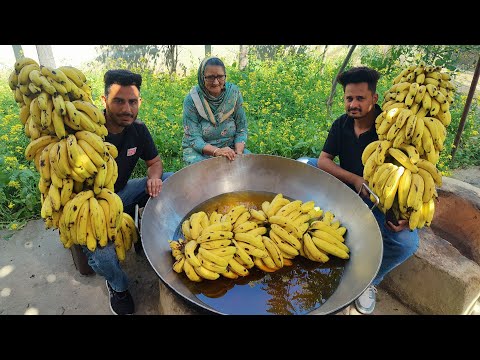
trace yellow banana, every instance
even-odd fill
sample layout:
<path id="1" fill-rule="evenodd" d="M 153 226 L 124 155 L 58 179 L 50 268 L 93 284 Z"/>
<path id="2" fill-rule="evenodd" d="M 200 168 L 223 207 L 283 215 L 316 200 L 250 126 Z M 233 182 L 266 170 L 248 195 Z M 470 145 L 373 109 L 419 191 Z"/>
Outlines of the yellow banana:
<path id="1" fill-rule="evenodd" d="M 424 181 L 424 190 L 422 200 L 423 203 L 429 202 L 428 201 L 433 198 L 435 190 L 435 183 L 433 178 L 429 172 L 422 168 L 419 168 L 418 173 L 423 179 Z"/>
<path id="2" fill-rule="evenodd" d="M 281 268 L 284 266 L 283 257 L 279 248 L 275 242 L 268 237 L 264 236 L 262 236 L 262 240 L 268 253 L 273 260 L 276 267 Z"/>
<path id="3" fill-rule="evenodd" d="M 137 228 L 133 219 L 129 214 L 124 212 L 122 215 L 123 215 L 123 219 L 124 223 L 123 226 L 129 230 L 132 238 L 133 243 L 136 243 L 139 239 L 138 229 Z"/>
<path id="4" fill-rule="evenodd" d="M 421 158 L 417 164 L 418 168 L 422 168 L 429 172 L 432 177 L 433 178 L 435 183 L 438 187 L 442 187 L 442 175 L 437 169 L 434 164 L 426 160 L 422 159 Z"/>
<path id="5" fill-rule="evenodd" d="M 119 228 L 118 230 L 114 240 L 115 248 L 118 260 L 121 261 L 125 260 L 126 256 L 126 252 L 125 245 L 123 239 L 123 234 L 122 232 Z"/>
<path id="6" fill-rule="evenodd" d="M 324 231 L 320 230 L 315 230 L 315 231 L 311 233 L 312 241 L 314 238 L 321 239 L 334 245 L 338 247 L 347 253 L 350 253 L 350 249 L 345 244 L 341 242 L 330 234 Z"/>
<path id="7" fill-rule="evenodd" d="M 417 228 L 422 214 L 422 210 L 421 208 L 419 209 L 413 209 L 410 215 L 409 222 L 409 226 L 410 230 L 413 230 Z"/>
<path id="8" fill-rule="evenodd" d="M 283 254 L 286 254 L 292 257 L 298 256 L 299 252 L 299 251 L 287 242 L 285 241 L 272 231 L 270 231 L 270 239 L 275 242 L 278 247 Z"/>
<path id="9" fill-rule="evenodd" d="M 122 218 L 123 210 L 123 204 L 119 196 L 110 190 L 105 188 L 104 187 L 98 195 L 97 194 L 97 199 L 103 199 L 107 201 L 109 205 L 109 217 L 107 220 L 107 227 L 114 228 L 118 229 Z M 89 190 L 92 194 L 93 194 L 93 190 Z"/>
<path id="10" fill-rule="evenodd" d="M 76 243 L 80 245 L 87 245 L 87 223 L 89 219 L 90 215 L 90 201 L 85 201 L 81 206 L 78 214 L 76 222 L 77 223 L 72 226 L 76 226 Z M 90 229 L 92 229 L 91 227 L 90 225 Z"/>
<path id="11" fill-rule="evenodd" d="M 416 165 L 412 163 L 407 155 L 401 150 L 393 148 L 388 149 L 390 155 L 398 161 L 403 167 L 407 168 L 414 173 L 418 172 L 418 169 Z"/>
<path id="12" fill-rule="evenodd" d="M 281 201 L 283 198 L 284 200 L 283 194 L 279 193 L 274 197 L 270 203 L 269 207 L 268 207 L 267 211 L 264 210 L 268 218 L 271 216 L 272 216 L 284 205 L 286 204 Z"/>
<path id="13" fill-rule="evenodd" d="M 299 200 L 295 200 L 281 207 L 274 215 L 284 217 L 288 215 L 293 211 L 301 207 L 302 203 L 303 202 Z"/>
<path id="14" fill-rule="evenodd" d="M 236 241 L 232 239 L 232 241 L 236 248 L 236 254 L 241 260 L 245 265 L 248 268 L 252 268 L 254 265 L 254 263 L 252 259 L 248 253 L 241 247 L 240 247 Z"/>
<path id="15" fill-rule="evenodd" d="M 65 106 L 67 114 L 67 115 L 71 121 L 73 123 L 77 126 L 79 126 L 81 127 L 82 118 L 80 117 L 79 112 L 75 107 L 72 102 L 68 101 L 64 101 Z"/>
<path id="16" fill-rule="evenodd" d="M 315 230 L 322 230 L 329 233 L 341 242 L 345 241 L 343 237 L 343 236 L 336 232 L 336 230 L 332 228 L 322 221 L 313 221 L 309 228 L 310 231 Z"/>
<path id="17" fill-rule="evenodd" d="M 56 142 L 59 139 L 55 136 L 46 135 L 30 142 L 25 149 L 25 156 L 28 161 L 33 160 L 37 151 L 42 149 L 46 146 L 52 142 Z"/>
<path id="18" fill-rule="evenodd" d="M 57 165 L 59 172 L 60 170 L 61 178 L 65 178 L 69 177 L 71 173 L 71 168 L 69 163 L 69 159 L 66 139 L 61 139 L 58 143 L 57 157 L 55 158 Z"/>
<path id="19" fill-rule="evenodd" d="M 406 122 L 405 129 L 405 140 L 410 140 L 414 134 L 417 117 L 412 110 L 412 113 L 408 118 Z"/>
<path id="20" fill-rule="evenodd" d="M 251 209 L 249 210 L 250 212 L 252 218 L 253 216 L 253 218 L 261 221 L 265 221 L 266 219 L 266 217 L 263 211 L 259 211 L 255 209 Z"/>
<path id="21" fill-rule="evenodd" d="M 194 267 L 195 272 L 201 277 L 208 280 L 215 280 L 219 278 L 220 277 L 220 273 L 207 268 L 207 266 L 201 265 L 197 267 Z M 226 267 L 225 267 L 221 269 L 225 269 L 222 272 L 226 271 Z"/>
<path id="22" fill-rule="evenodd" d="M 237 241 L 237 246 L 242 248 L 248 254 L 255 257 L 262 258 L 266 257 L 269 255 L 266 251 L 249 244 L 242 241 Z M 264 247 L 263 243 L 262 244 Z"/>
<path id="23" fill-rule="evenodd" d="M 341 248 L 326 241 L 317 237 L 313 237 L 312 240 L 317 248 L 327 253 L 340 258 L 343 259 L 349 259 L 349 254 Z"/>
<path id="24" fill-rule="evenodd" d="M 406 127 L 404 125 L 400 130 L 397 135 L 393 141 L 392 147 L 397 148 L 398 148 L 407 141 L 405 138 Z"/>
<path id="25" fill-rule="evenodd" d="M 401 166 L 392 174 L 391 174 L 385 183 L 383 190 L 383 195 L 384 201 L 383 205 L 386 211 L 391 208 L 396 195 L 400 179 L 404 172 L 405 168 Z"/>
<path id="26" fill-rule="evenodd" d="M 38 64 L 34 63 L 26 65 L 22 68 L 18 74 L 17 81 L 18 85 L 27 85 L 29 81 L 29 75 L 31 71 L 36 70 L 38 71 L 40 69 Z"/>
<path id="27" fill-rule="evenodd" d="M 252 221 L 248 221 L 235 227 L 233 230 L 236 233 L 245 233 L 250 230 L 255 229 L 258 227 L 258 224 Z M 250 214 L 247 210 L 248 215 L 250 216 Z"/>
<path id="28" fill-rule="evenodd" d="M 89 205 L 90 209 L 91 225 L 93 231 L 93 235 L 99 245 L 103 247 L 107 245 L 108 238 L 106 220 L 105 215 L 101 206 L 96 198 L 93 196 L 89 198 Z M 127 236 L 131 237 L 129 233 L 123 235 L 124 244 L 127 239 L 128 240 Z M 130 246 L 125 246 L 126 250 L 128 250 Z"/>
<path id="29" fill-rule="evenodd" d="M 106 225 L 105 223 L 107 234 L 107 239 L 113 242 L 116 236 L 117 232 L 116 228 L 112 228 L 108 225 L 108 221 L 110 218 L 110 209 L 108 201 L 104 199 L 97 199 L 97 200 L 103 211 L 105 219 Z"/>
<path id="30" fill-rule="evenodd" d="M 23 126 L 25 124 L 27 120 L 30 115 L 30 107 L 26 105 L 23 105 L 20 110 L 19 115 L 20 120 Z"/>
<path id="31" fill-rule="evenodd" d="M 98 153 L 95 148 L 94 148 L 86 141 L 82 139 L 78 140 L 77 139 L 77 143 L 84 151 L 95 165 L 95 166 L 99 167 L 105 164 L 105 160 L 103 158 L 103 151 L 102 153 Z"/>
<path id="32" fill-rule="evenodd" d="M 198 240 L 196 239 L 200 236 L 202 228 L 200 224 L 201 220 L 205 213 L 201 214 L 202 213 L 196 213 L 192 214 L 189 220 L 190 220 L 190 230 L 191 238 L 194 240 Z M 214 239 L 206 239 L 204 240 L 202 237 L 202 241 L 213 240 Z"/>
<path id="33" fill-rule="evenodd" d="M 362 164 L 365 165 L 365 164 L 368 159 L 377 149 L 381 142 L 382 141 L 378 140 L 370 143 L 366 146 L 362 153 Z M 309 206 L 310 208 L 308 211 L 314 208 L 314 202 L 312 201 Z M 303 211 L 301 212 L 305 212 L 307 211 Z"/>
<path id="34" fill-rule="evenodd" d="M 49 188 L 48 194 L 50 198 L 52 203 L 52 207 L 53 211 L 59 211 L 61 206 L 61 201 L 59 188 L 57 187 L 53 184 L 51 184 Z"/>
<path id="35" fill-rule="evenodd" d="M 73 193 L 74 182 L 73 179 L 64 179 L 62 180 L 63 186 L 61 189 L 60 198 L 61 206 L 65 206 L 66 204 L 70 199 Z"/>
<path id="36" fill-rule="evenodd" d="M 245 276 L 249 275 L 249 272 L 247 268 L 246 268 L 236 260 L 233 258 L 228 260 L 228 264 L 230 269 L 234 272 L 240 276 Z"/>
<path id="37" fill-rule="evenodd" d="M 433 137 L 428 127 L 425 125 L 422 136 L 422 144 L 425 152 L 428 153 L 432 151 L 434 151 L 434 142 Z"/>
<path id="38" fill-rule="evenodd" d="M 420 155 L 415 147 L 411 145 L 402 144 L 399 148 L 399 149 L 403 150 L 407 153 L 411 163 L 413 164 L 417 164 L 420 158 Z"/>
<path id="39" fill-rule="evenodd" d="M 247 221 L 250 219 L 251 215 L 249 211 L 246 211 L 242 213 L 233 224 L 235 228 L 239 227 L 239 226 L 244 224 L 250 221 Z"/>
<path id="40" fill-rule="evenodd" d="M 434 217 L 435 207 L 435 203 L 433 198 L 431 198 L 425 206 L 424 204 L 424 209 L 423 209 L 425 220 L 425 226 L 430 226 L 433 218 Z"/>
<path id="41" fill-rule="evenodd" d="M 411 138 L 411 140 L 412 144 L 417 145 L 422 139 L 424 128 L 424 122 L 423 117 L 421 117 L 417 115 L 415 126 L 415 129 Z"/>
<path id="42" fill-rule="evenodd" d="M 106 146 L 109 153 L 114 159 L 118 156 L 118 150 L 115 145 L 114 145 L 109 142 L 104 142 L 105 146 Z M 93 146 L 92 143 L 91 145 Z"/>
<path id="43" fill-rule="evenodd" d="M 220 266 L 225 266 L 225 268 L 228 264 L 228 261 L 224 258 L 213 253 L 211 251 L 201 247 L 197 250 L 204 258 Z M 188 256 L 187 259 L 188 261 Z"/>
<path id="44" fill-rule="evenodd" d="M 236 247 L 234 246 L 226 246 L 228 247 L 224 247 L 215 249 L 206 249 L 208 250 L 214 254 L 215 254 L 222 257 L 233 257 L 233 256 L 236 252 Z"/>
<path id="45" fill-rule="evenodd" d="M 422 177 L 416 173 L 412 173 L 412 179 L 411 183 L 410 190 L 407 197 L 407 207 L 418 210 L 423 203 L 422 201 L 424 189 L 424 181 Z"/>
<path id="46" fill-rule="evenodd" d="M 407 211 L 407 200 L 408 194 L 410 190 L 412 178 L 412 174 L 410 170 L 409 169 L 405 169 L 405 170 L 402 176 L 401 176 L 397 191 L 398 203 L 401 213 L 406 213 Z"/>
<path id="47" fill-rule="evenodd" d="M 64 97 L 68 97 L 68 93 L 67 89 L 63 85 L 51 78 L 47 77 L 48 82 L 52 85 L 55 89 L 56 90 L 54 94 L 52 94 L 52 98 L 54 96 L 62 97 L 61 98 L 63 101 Z"/>
<path id="48" fill-rule="evenodd" d="M 46 181 L 50 181 L 51 178 L 50 169 L 49 153 L 51 148 L 55 143 L 56 142 L 52 142 L 50 143 L 44 147 L 40 154 L 39 172 L 41 177 L 42 178 Z"/>
<path id="49" fill-rule="evenodd" d="M 76 101 L 72 101 L 72 102 L 78 110 L 82 111 L 88 115 L 88 117 L 96 123 L 101 124 L 105 124 L 105 119 L 103 114 L 101 110 L 100 110 L 93 104 L 89 102 L 80 100 L 74 100 Z"/>
<path id="50" fill-rule="evenodd" d="M 47 108 L 41 112 L 41 118 L 40 116 L 42 129 L 47 129 L 50 125 L 52 121 L 53 102 L 51 98 L 50 97 L 47 101 Z"/>
<path id="51" fill-rule="evenodd" d="M 64 73 L 77 87 L 82 87 L 83 85 L 86 81 L 86 77 L 82 74 L 83 76 L 80 75 L 80 70 L 70 66 L 62 66 L 57 69 Z"/>
<path id="52" fill-rule="evenodd" d="M 283 228 L 277 224 L 271 224 L 271 231 L 275 232 L 278 236 L 287 242 L 298 250 L 301 248 L 301 244 L 299 240 L 294 236 L 289 233 Z"/>
<path id="53" fill-rule="evenodd" d="M 314 209 L 315 204 L 314 201 L 310 200 L 310 201 L 305 202 L 301 205 L 300 209 L 303 214 L 307 213 L 311 210 Z M 295 219 L 290 218 L 293 220 Z"/>
<path id="54" fill-rule="evenodd" d="M 235 233 L 234 238 L 236 239 L 235 240 L 250 244 L 251 245 L 262 250 L 266 249 L 265 248 L 261 239 L 261 234 L 260 237 L 245 233 Z"/>
<path id="55" fill-rule="evenodd" d="M 244 205 L 239 205 L 234 207 L 226 214 L 229 216 L 232 223 L 232 224 L 235 223 L 239 216 L 241 215 L 248 210 Z"/>
<path id="56" fill-rule="evenodd" d="M 198 243 L 202 243 L 214 240 L 221 240 L 232 239 L 234 235 L 233 232 L 227 231 L 223 231 L 217 230 L 219 231 L 206 232 L 202 232 L 202 234 L 195 239 L 193 237 L 193 228 L 197 225 L 193 224 L 192 226 L 192 221 L 190 221 L 190 236 L 191 234 L 193 240 L 197 240 Z"/>
<path id="57" fill-rule="evenodd" d="M 263 235 L 267 233 L 268 231 L 266 227 L 262 226 L 248 231 L 245 233 L 253 236 L 256 237 L 259 235 Z"/>
<path id="58" fill-rule="evenodd" d="M 211 225 L 210 225 L 203 229 L 202 234 L 205 233 L 213 232 L 218 231 L 231 231 L 232 229 L 232 224 L 229 222 L 222 222 L 220 223 L 215 223 Z"/>
<path id="59" fill-rule="evenodd" d="M 191 281 L 198 282 L 202 281 L 202 277 L 201 277 L 196 273 L 194 268 L 188 261 L 184 261 L 184 263 L 183 267 L 184 271 L 187 276 Z"/>
<path id="60" fill-rule="evenodd" d="M 86 190 L 77 194 L 74 198 L 67 202 L 65 206 L 63 211 L 66 212 L 64 221 L 68 228 L 73 225 L 77 217 L 80 207 L 84 202 L 89 200 L 94 194 L 92 190 Z"/>
<path id="61" fill-rule="evenodd" d="M 189 240 L 185 246 L 184 251 L 187 260 L 192 266 L 196 267 L 201 265 L 200 261 L 199 260 L 195 254 L 195 250 L 196 250 L 198 244 L 195 240 L 191 240 L 190 242 Z"/>
<path id="62" fill-rule="evenodd" d="M 293 222 L 284 216 L 280 216 L 274 215 L 276 216 L 271 216 L 269 219 L 270 224 L 277 224 L 284 228 L 287 232 L 292 234 L 298 238 L 302 238 L 300 231 L 297 226 L 293 224 Z"/>
<path id="63" fill-rule="evenodd" d="M 178 273 L 182 273 L 184 269 L 185 256 L 182 253 L 182 256 L 174 263 L 172 267 L 174 271 Z"/>
<path id="64" fill-rule="evenodd" d="M 107 172 L 106 164 L 102 164 L 104 165 L 98 167 L 98 172 L 95 176 L 93 189 L 95 194 L 98 194 L 105 185 L 105 181 Z"/>
<path id="65" fill-rule="evenodd" d="M 200 247 L 204 248 L 208 250 L 216 249 L 224 247 L 229 246 L 233 240 L 234 239 L 226 239 L 224 240 L 214 240 L 200 243 Z"/>
<path id="66" fill-rule="evenodd" d="M 324 250 L 317 247 L 312 238 L 307 232 L 303 237 L 304 249 L 307 248 L 306 252 L 308 252 L 311 260 L 324 263 L 328 261 L 329 257 L 324 253 Z"/>

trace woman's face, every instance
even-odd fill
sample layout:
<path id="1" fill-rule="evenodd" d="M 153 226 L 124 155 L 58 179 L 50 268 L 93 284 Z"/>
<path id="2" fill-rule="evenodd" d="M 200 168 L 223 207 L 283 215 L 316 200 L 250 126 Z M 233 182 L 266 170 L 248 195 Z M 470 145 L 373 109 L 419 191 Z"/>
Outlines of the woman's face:
<path id="1" fill-rule="evenodd" d="M 222 66 L 216 65 L 210 65 L 205 67 L 204 74 L 204 82 L 205 86 L 208 91 L 212 96 L 217 97 L 221 94 L 221 92 L 225 85 L 226 78 L 225 73 Z"/>

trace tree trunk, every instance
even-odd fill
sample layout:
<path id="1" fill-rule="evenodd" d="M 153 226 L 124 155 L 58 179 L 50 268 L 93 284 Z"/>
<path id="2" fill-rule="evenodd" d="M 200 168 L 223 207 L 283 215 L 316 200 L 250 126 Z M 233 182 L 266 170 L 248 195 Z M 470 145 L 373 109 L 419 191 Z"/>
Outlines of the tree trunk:
<path id="1" fill-rule="evenodd" d="M 212 52 L 211 49 L 212 51 L 212 46 L 210 45 L 205 45 L 205 57 L 210 57 Z"/>
<path id="2" fill-rule="evenodd" d="M 22 58 L 24 57 L 24 52 L 21 45 L 12 45 L 12 46 L 14 53 L 16 62 L 17 61 Z"/>
<path id="3" fill-rule="evenodd" d="M 462 133 L 463 132 L 466 120 L 471 104 L 476 88 L 480 74 L 480 56 L 477 61 L 476 67 L 470 87 L 470 89 L 466 101 L 461 118 L 454 141 L 451 153 L 451 161 L 453 161 L 457 148 L 458 148 Z"/>
<path id="4" fill-rule="evenodd" d="M 321 75 L 323 75 L 323 70 L 325 66 L 325 57 L 328 46 L 329 45 L 325 45 L 325 47 L 322 54 L 321 53 L 320 63 L 321 63 L 319 72 L 320 72 Z"/>
<path id="5" fill-rule="evenodd" d="M 42 65 L 54 68 L 56 67 L 54 58 L 52 50 L 50 45 L 36 45 L 36 48 L 39 60 L 40 65 Z"/>
<path id="6" fill-rule="evenodd" d="M 176 73 L 176 69 L 178 64 L 178 46 L 176 45 L 164 45 L 163 47 L 163 51 L 165 58 L 165 63 L 170 75 L 174 73 Z"/>
<path id="7" fill-rule="evenodd" d="M 248 46 L 246 45 L 240 45 L 239 56 L 239 70 L 244 70 L 248 63 L 248 59 L 247 55 L 248 51 Z"/>
<path id="8" fill-rule="evenodd" d="M 350 59 L 353 52 L 356 47 L 356 45 L 352 45 L 341 67 L 339 71 L 335 77 L 332 83 L 332 86 L 331 93 L 327 101 L 327 108 L 329 116 L 331 113 L 331 109 L 333 102 L 333 96 L 334 98 L 337 82 L 337 78 L 338 74 L 342 73 L 348 63 L 349 59 Z"/>

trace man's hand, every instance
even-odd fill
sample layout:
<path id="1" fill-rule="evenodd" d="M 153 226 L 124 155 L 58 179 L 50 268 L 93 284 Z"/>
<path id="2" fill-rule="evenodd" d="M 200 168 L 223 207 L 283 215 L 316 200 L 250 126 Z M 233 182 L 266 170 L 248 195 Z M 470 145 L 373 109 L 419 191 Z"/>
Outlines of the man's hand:
<path id="1" fill-rule="evenodd" d="M 403 220 L 398 220 L 398 226 L 395 226 L 391 221 L 387 221 L 386 224 L 387 228 L 394 232 L 399 232 L 408 227 L 409 225 L 409 224 L 408 220 L 401 219 Z"/>
<path id="2" fill-rule="evenodd" d="M 155 197 L 161 192 L 163 183 L 161 179 L 159 178 L 148 178 L 147 181 L 147 190 L 148 194 L 152 197 Z"/>
<path id="3" fill-rule="evenodd" d="M 355 179 L 353 184 L 355 188 L 357 193 L 362 189 L 360 195 L 360 196 L 364 198 L 368 198 L 369 196 L 369 194 L 365 187 L 362 186 L 363 184 L 364 183 L 368 185 L 367 181 L 364 180 L 363 177 L 357 176 Z"/>

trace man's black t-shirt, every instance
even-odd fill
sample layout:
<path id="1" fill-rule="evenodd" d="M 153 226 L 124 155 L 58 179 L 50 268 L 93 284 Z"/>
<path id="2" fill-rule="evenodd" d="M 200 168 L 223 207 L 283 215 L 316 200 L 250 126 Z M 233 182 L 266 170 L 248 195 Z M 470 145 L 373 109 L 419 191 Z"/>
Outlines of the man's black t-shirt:
<path id="1" fill-rule="evenodd" d="M 375 124 L 367 131 L 363 133 L 357 138 L 354 131 L 354 119 L 345 114 L 335 120 L 331 127 L 323 148 L 323 151 L 335 157 L 339 156 L 340 167 L 359 176 L 363 176 L 363 171 L 364 167 L 361 160 L 362 153 L 367 145 L 372 142 L 378 140 L 378 136 L 375 128 Z M 382 111 L 379 105 L 375 103 L 375 119 Z M 354 188 L 348 184 L 350 187 Z"/>
<path id="2" fill-rule="evenodd" d="M 148 129 L 144 123 L 137 119 L 131 125 L 126 127 L 120 134 L 113 134 L 109 133 L 104 140 L 116 146 L 118 150 L 118 157 L 115 159 L 118 166 L 118 178 L 114 187 L 115 192 L 117 192 L 124 188 L 132 173 L 139 158 L 140 158 L 146 161 L 151 160 L 158 155 L 158 151 L 155 145 L 152 137 Z"/>

